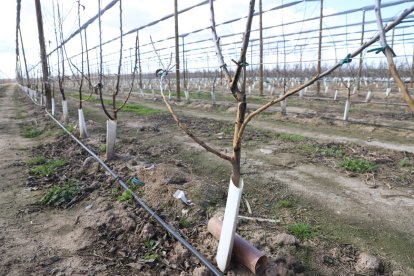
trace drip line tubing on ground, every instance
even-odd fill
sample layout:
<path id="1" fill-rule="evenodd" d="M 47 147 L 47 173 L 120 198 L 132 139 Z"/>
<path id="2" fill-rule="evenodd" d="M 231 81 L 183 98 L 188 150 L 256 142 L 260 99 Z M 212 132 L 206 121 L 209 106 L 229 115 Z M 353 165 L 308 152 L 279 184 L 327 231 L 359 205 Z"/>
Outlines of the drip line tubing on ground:
<path id="1" fill-rule="evenodd" d="M 195 256 L 215 275 L 223 275 L 220 271 L 195 248 L 186 240 L 170 225 L 166 222 L 153 210 L 139 197 L 132 191 L 132 195 L 137 204 L 138 204 L 158 222 L 163 228 L 180 242 L 184 246 Z M 103 161 L 92 151 L 78 139 L 70 132 L 52 115 L 45 109 L 46 114 L 57 124 L 74 140 L 84 149 L 96 160 L 100 163 L 105 170 L 109 172 L 114 179 L 119 183 L 124 190 L 129 190 L 128 185 Z"/>

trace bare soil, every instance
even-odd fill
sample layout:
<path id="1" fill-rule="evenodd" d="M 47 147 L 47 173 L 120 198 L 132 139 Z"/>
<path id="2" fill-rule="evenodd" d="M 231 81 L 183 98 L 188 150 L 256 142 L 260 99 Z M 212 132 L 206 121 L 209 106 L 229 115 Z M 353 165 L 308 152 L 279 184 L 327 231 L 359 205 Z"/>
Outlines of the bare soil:
<path id="1" fill-rule="evenodd" d="M 307 107 L 309 116 L 304 116 L 299 102 L 296 112 L 282 117 L 273 110 L 260 117 L 247 131 L 244 141 L 243 167 L 245 186 L 240 215 L 273 220 L 269 222 L 240 219 L 237 232 L 267 254 L 270 264 L 266 275 L 348 275 L 357 273 L 361 253 L 369 252 L 380 260 L 383 268 L 366 274 L 414 275 L 414 180 L 414 152 L 410 118 L 398 115 L 399 127 L 405 127 L 399 118 L 409 121 L 404 129 L 341 122 L 335 118 L 325 119 L 324 105 L 316 101 Z M 140 208 L 129 202 L 119 202 L 122 192 L 113 179 L 58 127 L 16 87 L 10 86 L 0 92 L 0 110 L 4 115 L 0 120 L 1 135 L 0 230 L 0 275 L 157 275 L 208 275 L 205 267 L 185 249 L 166 233 Z M 120 114 L 116 159 L 107 163 L 126 181 L 134 177 L 144 181 L 145 187 L 130 187 L 169 223 L 174 226 L 202 253 L 213 262 L 218 242 L 205 230 L 208 219 L 224 208 L 230 170 L 228 164 L 205 152 L 191 140 L 183 135 L 166 112 L 149 116 L 138 116 L 126 111 Z M 199 136 L 224 151 L 230 151 L 232 118 L 231 108 L 226 102 L 215 106 L 197 101 L 176 106 L 185 123 Z M 84 112 L 91 137 L 83 141 L 104 158 L 100 148 L 105 142 L 105 119 L 98 104 L 86 103 Z M 72 200 L 49 206 L 40 204 L 41 197 L 54 185 L 63 186 L 68 182 L 75 183 L 79 190 Z M 32 173 L 26 161 L 44 155 L 48 160 L 65 159 L 67 163 L 52 174 L 44 177 Z M 338 166 L 344 157 L 369 159 L 379 167 L 373 173 L 351 173 Z M 298 236 L 299 244 L 284 246 L 277 243 L 277 233 L 292 233 L 292 224 L 305 223 L 311 230 L 310 236 Z M 42 136 L 30 139 L 20 137 L 25 124 L 43 130 Z M 183 190 L 196 205 L 186 206 L 172 196 L 177 189 Z M 133 101 L 154 108 L 166 110 L 161 102 L 133 97 Z M 249 275 L 248 270 L 234 261 L 227 275 Z M 325 149 L 340 149 L 340 155 L 326 154 Z M 71 126 L 75 125 L 76 106 L 73 102 Z M 365 120 L 378 125 L 374 116 Z M 387 116 L 387 124 L 392 125 L 392 116 Z M 286 134 L 302 135 L 297 140 Z"/>

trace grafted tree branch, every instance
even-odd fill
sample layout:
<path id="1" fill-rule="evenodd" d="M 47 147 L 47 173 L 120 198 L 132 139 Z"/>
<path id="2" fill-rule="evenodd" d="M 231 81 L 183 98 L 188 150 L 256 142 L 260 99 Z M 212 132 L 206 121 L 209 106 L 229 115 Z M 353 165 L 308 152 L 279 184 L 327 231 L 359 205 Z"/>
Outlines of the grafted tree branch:
<path id="1" fill-rule="evenodd" d="M 381 0 L 375 0 L 375 8 L 376 20 L 379 32 L 380 40 L 381 47 L 383 47 L 384 51 L 390 71 L 394 79 L 402 94 L 404 100 L 407 104 L 413 114 L 414 112 L 414 99 L 410 95 L 407 87 L 401 79 L 395 65 L 393 57 L 393 53 L 392 49 L 388 46 L 383 25 L 381 13 Z"/>
<path id="2" fill-rule="evenodd" d="M 284 100 L 288 97 L 311 85 L 316 81 L 330 74 L 337 69 L 343 65 L 339 62 L 329 69 L 318 75 L 316 75 L 308 81 L 289 90 L 283 95 L 277 98 L 270 101 L 257 109 L 248 115 L 240 129 L 238 138 L 239 142 L 241 141 L 243 134 L 248 123 L 257 115 L 264 111 L 268 108 L 277 103 Z M 399 24 L 405 18 L 414 11 L 414 6 L 413 6 L 403 11 L 392 23 L 391 23 L 383 28 L 385 33 L 391 30 Z M 350 58 L 354 58 L 362 52 L 367 48 L 376 42 L 377 42 L 381 35 L 378 33 L 369 40 L 362 45 L 360 47 L 350 54 Z"/>

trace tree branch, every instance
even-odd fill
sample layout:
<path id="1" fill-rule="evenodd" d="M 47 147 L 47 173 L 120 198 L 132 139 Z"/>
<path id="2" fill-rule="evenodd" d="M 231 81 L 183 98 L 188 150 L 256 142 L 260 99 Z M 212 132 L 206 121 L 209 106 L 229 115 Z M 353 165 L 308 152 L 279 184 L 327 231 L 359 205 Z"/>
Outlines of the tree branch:
<path id="1" fill-rule="evenodd" d="M 380 0 L 375 0 L 375 8 L 376 20 L 379 32 L 380 38 L 380 43 L 384 50 L 383 53 L 385 54 L 390 71 L 394 79 L 402 94 L 404 100 L 407 104 L 412 113 L 414 111 L 414 99 L 410 95 L 407 87 L 401 79 L 395 65 L 393 58 L 393 53 L 392 49 L 388 46 L 383 25 L 381 13 L 381 5 Z"/>
<path id="2" fill-rule="evenodd" d="M 137 70 L 138 56 L 138 41 L 139 43 L 138 36 L 138 30 L 137 32 L 135 46 L 135 63 L 133 73 L 132 80 L 128 95 L 123 104 L 118 108 L 117 107 L 116 113 L 122 109 L 126 104 L 131 96 L 134 85 Z"/>
<path id="3" fill-rule="evenodd" d="M 211 23 L 211 28 L 213 36 L 213 42 L 215 46 L 216 50 L 216 54 L 218 59 L 219 65 L 223 72 L 228 84 L 232 84 L 232 78 L 229 72 L 226 64 L 224 61 L 224 57 L 223 57 L 220 45 L 220 39 L 217 34 L 216 30 L 216 26 L 214 12 L 214 6 L 213 4 L 214 0 L 210 0 Z M 236 92 L 232 93 L 235 94 L 235 93 Z"/>
<path id="4" fill-rule="evenodd" d="M 238 136 L 238 142 L 242 139 L 243 134 L 248 123 L 257 115 L 264 111 L 271 106 L 284 100 L 288 97 L 311 85 L 316 81 L 330 74 L 342 65 L 338 61 L 338 63 L 329 69 L 319 75 L 316 75 L 311 79 L 307 82 L 303 84 L 293 88 L 283 95 L 265 104 L 257 109 L 251 113 L 246 117 L 244 122 L 240 129 Z M 414 11 L 414 6 L 413 6 L 403 11 L 391 24 L 390 24 L 383 28 L 385 33 L 389 31 L 399 24 L 401 21 Z M 376 42 L 380 37 L 379 33 L 363 44 L 356 50 L 350 54 L 350 59 L 360 54 L 363 50 L 367 48 Z"/>
<path id="5" fill-rule="evenodd" d="M 231 86 L 230 88 L 232 92 L 238 90 L 237 85 L 238 87 L 238 82 L 243 68 L 247 65 L 246 64 L 242 64 L 246 62 L 246 54 L 250 38 L 250 36 L 251 26 L 254 14 L 254 7 L 255 1 L 251 1 L 250 4 L 249 10 L 249 14 L 247 19 L 246 26 L 243 38 L 242 47 L 240 57 L 238 62 L 237 63 L 237 67 L 235 75 L 232 82 L 231 81 Z"/>
<path id="6" fill-rule="evenodd" d="M 185 124 L 183 124 L 175 112 L 168 100 L 163 91 L 163 79 L 165 75 L 166 74 L 161 74 L 160 81 L 160 86 L 161 94 L 166 105 L 170 113 L 176 122 L 179 127 L 194 141 L 202 147 L 209 152 L 214 154 L 219 157 L 223 159 L 231 162 L 232 160 L 233 159 L 229 156 L 213 148 L 197 137 L 189 130 Z"/>

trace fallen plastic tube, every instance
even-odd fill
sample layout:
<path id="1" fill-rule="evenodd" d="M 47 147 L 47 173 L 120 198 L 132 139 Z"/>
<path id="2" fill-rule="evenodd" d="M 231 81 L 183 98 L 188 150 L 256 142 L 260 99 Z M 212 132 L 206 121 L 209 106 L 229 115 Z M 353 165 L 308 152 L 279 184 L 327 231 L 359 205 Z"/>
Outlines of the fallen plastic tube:
<path id="1" fill-rule="evenodd" d="M 260 251 L 252 245 L 247 241 L 237 234 L 235 234 L 233 248 L 233 254 L 237 259 L 240 263 L 247 267 L 249 270 L 255 274 L 263 272 L 267 266 L 267 258 L 264 253 Z M 208 223 L 208 230 L 215 238 L 219 240 L 222 226 L 222 221 L 217 217 L 212 217 Z"/>
<path id="2" fill-rule="evenodd" d="M 133 192 L 132 191 L 132 195 L 135 201 L 157 221 L 165 230 L 173 236 L 195 256 L 215 275 L 222 275 L 220 271 L 208 260 L 189 243 L 171 226 L 166 222 L 159 217 L 156 212 L 149 207 L 146 203 Z M 87 147 L 69 131 L 55 118 L 46 110 L 46 114 L 50 117 L 74 140 L 83 148 L 95 159 L 101 164 L 103 168 L 109 172 L 118 182 L 124 190 L 129 190 L 128 185 L 113 171 L 93 152 Z"/>

